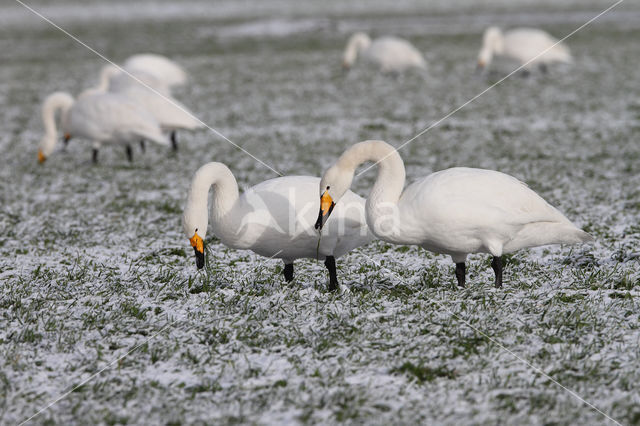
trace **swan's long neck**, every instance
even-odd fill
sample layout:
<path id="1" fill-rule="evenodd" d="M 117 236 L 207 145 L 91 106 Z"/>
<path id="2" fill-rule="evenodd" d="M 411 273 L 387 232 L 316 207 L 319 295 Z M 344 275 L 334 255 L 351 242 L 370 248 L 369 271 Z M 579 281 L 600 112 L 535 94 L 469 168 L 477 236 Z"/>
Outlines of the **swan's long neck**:
<path id="1" fill-rule="evenodd" d="M 399 217 L 397 205 L 403 190 L 405 179 L 405 170 L 403 161 L 395 149 L 390 145 L 382 141 L 366 141 L 354 145 L 341 156 L 337 163 L 340 168 L 354 172 L 359 165 L 370 160 L 377 164 L 378 172 L 375 183 L 367 199 L 366 206 L 367 223 L 375 235 L 389 239 L 396 234 Z"/>
<path id="2" fill-rule="evenodd" d="M 110 81 L 112 77 L 120 73 L 120 71 L 115 65 L 109 64 L 102 68 L 100 75 L 99 85 L 92 89 L 99 93 L 104 93 L 109 89 Z"/>
<path id="3" fill-rule="evenodd" d="M 201 237 L 205 237 L 208 218 L 208 210 L 207 203 L 209 190 L 213 188 L 212 204 L 211 209 L 211 221 L 215 229 L 225 229 L 225 225 L 231 222 L 230 213 L 239 197 L 238 186 L 236 180 L 228 167 L 220 163 L 212 162 L 201 167 L 196 173 L 193 179 L 187 202 L 187 206 L 185 210 L 185 220 L 188 222 L 201 223 L 199 233 Z"/>
<path id="4" fill-rule="evenodd" d="M 48 155 L 53 149 L 58 138 L 55 117 L 57 111 L 61 111 L 60 117 L 62 123 L 65 123 L 67 119 L 67 115 L 74 102 L 73 96 L 63 92 L 55 92 L 47 97 L 43 103 L 41 112 L 45 133 L 42 142 L 41 148 Z"/>
<path id="5" fill-rule="evenodd" d="M 349 40 L 343 56 L 343 65 L 348 67 L 352 66 L 355 62 L 359 53 L 368 48 L 371 44 L 371 39 L 367 34 L 363 33 L 357 33 L 353 35 Z"/>

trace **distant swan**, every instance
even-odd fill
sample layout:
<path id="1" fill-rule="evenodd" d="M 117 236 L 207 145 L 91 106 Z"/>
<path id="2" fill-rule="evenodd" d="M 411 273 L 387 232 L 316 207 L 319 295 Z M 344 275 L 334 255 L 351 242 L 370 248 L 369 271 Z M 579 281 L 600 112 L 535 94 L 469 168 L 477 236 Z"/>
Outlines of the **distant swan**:
<path id="1" fill-rule="evenodd" d="M 368 35 L 362 32 L 359 32 L 352 35 L 349 40 L 343 55 L 343 67 L 347 69 L 352 67 L 359 56 L 368 61 L 376 64 L 385 72 L 400 72 L 412 67 L 422 68 L 426 68 L 426 62 L 420 52 L 409 42 L 403 39 L 388 36 L 379 38 L 372 41 Z"/>
<path id="2" fill-rule="evenodd" d="M 75 100 L 70 94 L 62 92 L 55 92 L 47 97 L 43 103 L 42 110 L 42 116 L 45 132 L 40 142 L 38 154 L 38 159 L 41 164 L 50 156 L 54 149 L 58 139 L 57 128 L 55 118 L 56 112 L 60 112 L 61 127 L 66 140 L 72 137 L 78 137 L 92 141 L 94 145 L 93 162 L 97 162 L 98 149 L 102 143 L 117 143 L 126 145 L 128 158 L 132 160 L 130 143 L 143 139 L 149 140 L 164 145 L 168 145 L 170 141 L 163 135 L 158 123 L 152 116 L 131 100 L 123 95 L 108 93 L 103 94 L 87 93 Z"/>
<path id="3" fill-rule="evenodd" d="M 382 141 L 366 141 L 351 146 L 324 174 L 320 183 L 321 206 L 316 227 L 321 229 L 331 213 L 331 206 L 336 205 L 351 185 L 355 169 L 366 161 L 377 162 L 378 176 L 366 202 L 367 225 L 378 238 L 392 243 L 417 245 L 431 251 L 450 255 L 456 264 L 456 277 L 460 286 L 465 286 L 465 260 L 469 253 L 488 253 L 493 256 L 492 267 L 495 273 L 495 287 L 502 287 L 502 255 L 519 249 L 550 244 L 572 244 L 591 241 L 592 237 L 572 224 L 566 217 L 516 178 L 497 171 L 460 167 L 443 170 L 422 178 L 403 189 L 405 181 L 405 169 L 402 159 L 393 147 Z"/>
<path id="4" fill-rule="evenodd" d="M 135 74 L 137 72 L 144 73 L 146 79 L 145 83 L 156 89 L 165 90 L 168 92 L 174 87 L 186 84 L 188 76 L 185 70 L 178 64 L 166 57 L 156 54 L 147 53 L 143 54 L 136 54 L 126 59 L 121 67 L 128 72 Z M 114 64 L 108 64 L 101 70 L 99 88 L 103 91 L 107 90 L 110 79 L 121 72 Z"/>
<path id="5" fill-rule="evenodd" d="M 124 73 L 117 73 L 109 79 L 108 91 L 125 95 L 132 99 L 150 113 L 159 123 L 162 129 L 170 134 L 173 149 L 177 150 L 176 130 L 196 130 L 206 127 L 187 107 L 172 97 L 168 90 L 146 72 L 135 70 L 130 70 L 131 75 Z"/>
<path id="6" fill-rule="evenodd" d="M 214 233 L 225 246 L 237 249 L 249 249 L 262 256 L 282 259 L 285 265 L 284 272 L 285 279 L 290 282 L 293 278 L 293 260 L 301 258 L 324 259 L 330 275 L 329 290 L 335 290 L 338 285 L 335 259 L 360 246 L 368 243 L 374 239 L 367 227 L 364 217 L 364 199 L 350 191 L 344 193 L 345 203 L 335 210 L 334 214 L 337 218 L 334 224 L 326 229 L 318 246 L 318 235 L 313 228 L 317 199 L 315 195 L 320 178 L 305 176 L 289 176 L 270 179 L 251 188 L 240 195 L 237 183 L 229 168 L 222 163 L 212 162 L 202 166 L 194 175 L 183 216 L 183 229 L 195 252 L 196 264 L 199 269 L 204 266 L 204 245 L 209 219 L 207 204 L 209 189 L 213 187 L 211 214 L 211 223 Z"/>
<path id="7" fill-rule="evenodd" d="M 537 29 L 521 28 L 509 30 L 503 33 L 498 27 L 490 27 L 484 33 L 483 44 L 478 56 L 478 68 L 483 69 L 489 66 L 494 56 L 504 56 L 516 60 L 522 65 L 531 60 L 527 65 L 527 69 L 537 66 L 546 72 L 546 65 L 555 62 L 571 63 L 571 56 L 568 47 L 544 31 Z"/>

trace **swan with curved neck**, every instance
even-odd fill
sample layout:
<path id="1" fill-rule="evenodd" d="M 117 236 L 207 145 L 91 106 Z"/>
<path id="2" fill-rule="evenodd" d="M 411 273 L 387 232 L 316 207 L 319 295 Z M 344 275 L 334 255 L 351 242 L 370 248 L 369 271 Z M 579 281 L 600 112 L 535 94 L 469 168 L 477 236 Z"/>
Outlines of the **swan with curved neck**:
<path id="1" fill-rule="evenodd" d="M 62 92 L 55 92 L 47 97 L 43 103 L 42 110 L 42 118 L 46 132 L 39 143 L 38 160 L 41 164 L 53 153 L 57 140 L 56 115 L 59 111 L 61 126 L 66 142 L 72 137 L 78 137 L 92 141 L 94 145 L 93 161 L 97 162 L 97 148 L 103 143 L 114 143 L 125 144 L 130 162 L 132 158 L 129 144 L 142 138 L 164 145 L 168 145 L 169 141 L 163 134 L 157 121 L 143 109 L 123 95 L 108 93 L 85 93 L 76 100 L 70 94 Z"/>
<path id="2" fill-rule="evenodd" d="M 411 43 L 406 40 L 395 37 L 388 36 L 379 38 L 372 41 L 368 35 L 362 32 L 359 32 L 352 35 L 348 42 L 343 55 L 343 67 L 347 69 L 351 68 L 355 63 L 359 56 L 377 65 L 385 72 L 400 72 L 412 67 L 422 68 L 426 68 L 426 62 L 421 54 Z"/>
<path id="3" fill-rule="evenodd" d="M 514 29 L 504 32 L 498 27 L 489 27 L 484 31 L 482 47 L 478 55 L 478 68 L 483 69 L 489 66 L 494 56 L 504 56 L 516 60 L 522 65 L 526 64 L 527 69 L 537 66 L 546 72 L 546 65 L 555 62 L 571 63 L 571 55 L 566 45 L 540 29 L 520 28 Z"/>
<path id="4" fill-rule="evenodd" d="M 289 176 L 266 180 L 239 195 L 237 182 L 228 167 L 221 163 L 211 162 L 201 167 L 194 175 L 183 215 L 183 230 L 194 249 L 198 270 L 205 264 L 204 239 L 207 234 L 209 218 L 214 233 L 224 245 L 236 249 L 249 249 L 262 256 L 282 259 L 285 265 L 284 274 L 287 281 L 293 280 L 293 261 L 300 258 L 324 259 L 330 275 L 330 289 L 336 289 L 338 284 L 335 259 L 360 246 L 368 243 L 374 239 L 367 227 L 364 217 L 364 199 L 350 191 L 345 191 L 343 204 L 334 213 L 337 219 L 323 234 L 319 244 L 317 234 L 313 228 L 317 199 L 314 194 L 321 179 L 307 176 Z M 208 212 L 207 199 L 210 188 L 213 192 L 210 219 Z"/>
<path id="5" fill-rule="evenodd" d="M 365 141 L 350 147 L 324 174 L 320 183 L 321 205 L 316 228 L 321 229 L 331 214 L 330 206 L 337 206 L 342 196 L 351 185 L 355 169 L 364 162 L 374 161 L 378 168 L 378 175 L 366 203 L 366 221 L 375 236 L 391 243 L 417 245 L 434 252 L 450 255 L 456 264 L 456 276 L 460 287 L 465 285 L 465 260 L 469 253 L 487 253 L 493 256 L 492 266 L 495 273 L 495 283 L 498 288 L 502 285 L 502 255 L 524 248 L 550 244 L 571 244 L 592 241 L 592 237 L 572 224 L 566 217 L 516 178 L 497 171 L 459 167 L 439 171 L 412 183 L 404 189 L 405 171 L 402 159 L 392 146 L 382 141 Z"/>
<path id="6" fill-rule="evenodd" d="M 56 123 L 56 114 L 59 113 L 63 133 L 65 133 L 65 139 L 68 140 L 67 134 L 69 123 L 69 111 L 74 104 L 74 100 L 72 96 L 63 92 L 54 92 L 46 98 L 42 105 L 41 113 L 45 131 L 39 145 L 38 156 L 38 162 L 43 163 L 49 155 L 50 156 L 54 149 L 58 139 L 58 135 Z"/>

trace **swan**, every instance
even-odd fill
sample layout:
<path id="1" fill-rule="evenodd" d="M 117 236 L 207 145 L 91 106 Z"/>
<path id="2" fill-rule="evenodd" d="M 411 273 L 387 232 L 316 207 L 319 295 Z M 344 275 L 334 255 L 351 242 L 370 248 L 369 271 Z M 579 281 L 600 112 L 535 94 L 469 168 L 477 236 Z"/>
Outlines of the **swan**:
<path id="1" fill-rule="evenodd" d="M 331 207 L 336 205 L 351 185 L 356 167 L 367 161 L 375 161 L 378 167 L 377 178 L 366 203 L 366 222 L 375 236 L 390 243 L 417 245 L 434 252 L 450 255 L 456 264 L 456 275 L 459 286 L 465 286 L 465 260 L 469 253 L 491 253 L 496 287 L 502 287 L 502 255 L 519 249 L 550 244 L 572 244 L 594 240 L 591 236 L 574 225 L 561 213 L 523 183 L 510 175 L 490 170 L 460 167 L 439 171 L 420 179 L 403 189 L 405 181 L 405 170 L 403 160 L 392 146 L 382 141 L 363 141 L 349 148 L 324 174 L 320 182 L 321 207 L 315 227 L 321 229 L 331 213 Z"/>
<path id="2" fill-rule="evenodd" d="M 183 215 L 183 230 L 194 249 L 197 269 L 204 267 L 204 239 L 207 233 L 208 218 L 207 203 L 209 189 L 213 187 L 211 222 L 214 233 L 224 245 L 236 249 L 249 249 L 262 256 L 282 259 L 285 265 L 283 274 L 287 282 L 293 280 L 293 261 L 300 258 L 325 259 L 324 263 L 330 274 L 329 290 L 336 290 L 338 285 L 335 259 L 355 248 L 371 242 L 374 238 L 368 229 L 364 217 L 364 199 L 349 190 L 344 193 L 345 203 L 332 212 L 338 219 L 326 231 L 318 243 L 318 234 L 313 229 L 315 218 L 316 199 L 315 195 L 320 179 L 316 177 L 302 176 L 284 176 L 264 181 L 239 195 L 238 185 L 232 173 L 226 165 L 218 162 L 210 162 L 199 168 L 193 178 Z"/>
<path id="3" fill-rule="evenodd" d="M 520 28 L 509 30 L 503 33 L 499 27 L 491 27 L 485 30 L 483 38 L 483 44 L 478 56 L 478 68 L 483 69 L 488 67 L 494 55 L 509 57 L 517 61 L 522 65 L 527 64 L 525 68 L 530 69 L 537 65 L 545 73 L 547 64 L 554 62 L 571 63 L 571 56 L 568 47 L 544 31 L 538 29 Z"/>
<path id="4" fill-rule="evenodd" d="M 150 79 L 144 82 L 155 89 L 169 90 L 174 87 L 186 84 L 188 76 L 185 70 L 179 65 L 165 56 L 148 53 L 139 54 L 133 55 L 126 59 L 122 65 L 122 69 L 132 74 L 141 73 L 146 73 L 145 77 Z M 121 73 L 121 69 L 112 64 L 104 66 L 100 75 L 100 82 L 99 87 L 104 91 L 109 85 L 109 80 L 115 75 Z"/>
<path id="5" fill-rule="evenodd" d="M 133 77 L 125 73 L 116 73 L 109 78 L 108 92 L 124 94 L 133 100 L 150 113 L 158 122 L 163 130 L 169 133 L 173 150 L 177 150 L 176 130 L 187 130 L 191 131 L 205 128 L 204 124 L 193 115 L 182 103 L 171 97 L 168 89 L 155 80 L 154 76 L 143 71 L 133 70 L 131 73 Z"/>
<path id="6" fill-rule="evenodd" d="M 404 39 L 388 36 L 379 38 L 372 41 L 368 35 L 362 32 L 359 32 L 352 35 L 349 40 L 343 55 L 343 67 L 347 69 L 351 68 L 359 55 L 363 58 L 378 65 L 385 72 L 400 72 L 412 67 L 426 69 L 426 62 L 421 54 L 411 43 Z"/>
<path id="7" fill-rule="evenodd" d="M 133 160 L 129 143 L 143 138 L 164 145 L 169 145 L 169 140 L 163 134 L 157 121 L 147 112 L 128 98 L 120 94 L 106 93 L 85 93 L 76 100 L 69 94 L 64 92 L 55 92 L 47 97 L 43 103 L 42 110 L 42 116 L 45 132 L 39 144 L 38 157 L 39 162 L 43 163 L 50 156 L 54 149 L 58 138 L 55 117 L 59 110 L 61 125 L 65 140 L 69 140 L 73 136 L 91 140 L 94 144 L 93 153 L 93 163 L 97 162 L 98 149 L 102 143 L 118 143 L 125 144 L 129 161 Z"/>

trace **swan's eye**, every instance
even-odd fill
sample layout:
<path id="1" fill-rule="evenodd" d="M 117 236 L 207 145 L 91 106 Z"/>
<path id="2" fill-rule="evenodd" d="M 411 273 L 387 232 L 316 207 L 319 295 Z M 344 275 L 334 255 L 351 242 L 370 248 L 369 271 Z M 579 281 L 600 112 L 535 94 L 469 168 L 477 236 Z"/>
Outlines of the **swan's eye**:
<path id="1" fill-rule="evenodd" d="M 198 228 L 196 228 L 194 232 L 197 232 L 198 230 Z"/>
<path id="2" fill-rule="evenodd" d="M 330 186 L 328 186 L 327 185 L 326 190 L 329 190 L 330 188 Z"/>

